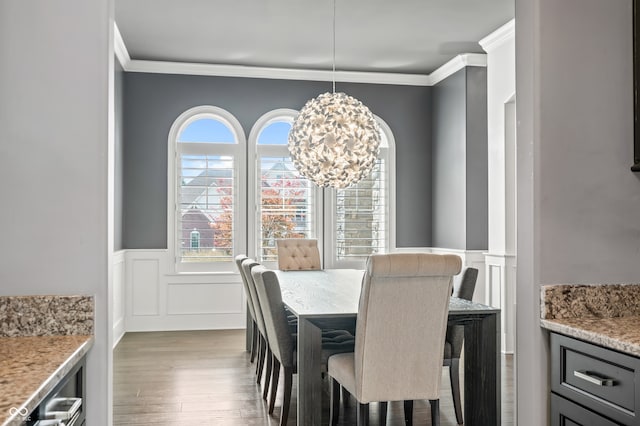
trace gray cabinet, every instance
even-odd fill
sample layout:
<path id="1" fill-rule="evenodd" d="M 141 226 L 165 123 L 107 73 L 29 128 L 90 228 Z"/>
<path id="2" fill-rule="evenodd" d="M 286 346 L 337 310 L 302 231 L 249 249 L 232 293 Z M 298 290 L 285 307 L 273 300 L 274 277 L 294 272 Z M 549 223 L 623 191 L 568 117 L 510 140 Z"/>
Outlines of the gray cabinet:
<path id="1" fill-rule="evenodd" d="M 551 411 L 552 415 L 551 424 L 555 426 L 581 426 L 640 425 L 640 359 L 620 352 L 555 333 L 551 333 Z"/>

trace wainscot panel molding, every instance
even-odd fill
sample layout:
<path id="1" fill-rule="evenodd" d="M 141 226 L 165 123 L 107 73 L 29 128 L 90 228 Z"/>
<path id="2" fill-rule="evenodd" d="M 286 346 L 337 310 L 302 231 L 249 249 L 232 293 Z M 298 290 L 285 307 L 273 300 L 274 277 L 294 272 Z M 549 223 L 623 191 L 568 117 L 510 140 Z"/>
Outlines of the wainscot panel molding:
<path id="1" fill-rule="evenodd" d="M 115 347 L 125 333 L 125 285 L 126 280 L 125 267 L 125 251 L 121 250 L 113 253 L 113 338 L 113 347 Z"/>
<path id="2" fill-rule="evenodd" d="M 207 274 L 189 273 L 181 274 L 169 273 L 168 250 L 125 250 L 125 288 L 126 302 L 125 331 L 154 331 L 244 328 L 246 317 L 245 309 L 246 303 L 239 273 L 227 273 Z"/>
<path id="3" fill-rule="evenodd" d="M 212 329 L 233 329 L 244 328 L 246 319 L 246 301 L 239 273 L 223 273 L 209 274 L 187 273 L 181 274 L 169 273 L 168 250 L 123 250 L 114 257 L 115 274 L 116 284 L 114 292 L 114 303 L 116 307 L 119 302 L 124 308 L 124 318 L 118 322 L 114 314 L 114 340 L 119 339 L 124 332 Z M 487 291 L 485 283 L 485 255 L 482 251 L 424 247 L 402 247 L 392 250 L 396 252 L 423 252 L 441 254 L 455 254 L 461 257 L 463 267 L 476 267 L 479 271 L 474 301 L 489 305 L 491 293 Z M 454 277 L 457 284 L 461 276 Z M 120 330 L 116 334 L 116 321 Z M 123 294 L 124 300 L 117 301 Z"/>
<path id="4" fill-rule="evenodd" d="M 502 311 L 501 320 L 501 348 L 504 353 L 513 353 L 515 345 L 515 310 L 516 256 L 511 254 L 488 253 L 485 255 L 486 269 L 486 298 L 491 306 L 499 307 Z"/>

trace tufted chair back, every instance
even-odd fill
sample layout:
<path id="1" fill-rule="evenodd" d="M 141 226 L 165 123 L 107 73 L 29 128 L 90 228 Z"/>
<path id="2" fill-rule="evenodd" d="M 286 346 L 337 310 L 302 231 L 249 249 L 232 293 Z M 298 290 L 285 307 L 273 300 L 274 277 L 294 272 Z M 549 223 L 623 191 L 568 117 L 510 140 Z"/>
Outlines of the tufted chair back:
<path id="1" fill-rule="evenodd" d="M 458 256 L 417 253 L 399 253 L 383 255 L 373 255 L 369 257 L 364 276 L 357 320 L 355 355 L 355 397 L 361 402 L 427 399 L 432 400 L 439 399 L 442 359 L 448 313 L 448 306 L 452 285 L 452 277 L 460 272 L 461 260 Z"/>
<path id="2" fill-rule="evenodd" d="M 316 239 L 310 239 L 295 238 L 291 239 L 280 239 L 276 240 L 278 256 L 278 269 L 285 271 L 290 270 L 320 270 L 321 266 L 320 255 Z"/>

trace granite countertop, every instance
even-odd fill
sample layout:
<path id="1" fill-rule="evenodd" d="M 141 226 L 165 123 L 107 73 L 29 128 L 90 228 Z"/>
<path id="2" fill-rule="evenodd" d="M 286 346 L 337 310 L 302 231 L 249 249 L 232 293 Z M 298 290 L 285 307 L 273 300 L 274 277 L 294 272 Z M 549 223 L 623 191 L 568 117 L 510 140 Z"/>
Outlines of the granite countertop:
<path id="1" fill-rule="evenodd" d="M 0 425 L 5 426 L 22 425 L 27 416 L 38 406 L 47 395 L 77 364 L 93 345 L 94 300 L 92 296 L 6 296 L 0 297 Z"/>
<path id="2" fill-rule="evenodd" d="M 541 293 L 541 326 L 546 329 L 635 356 L 640 358 L 640 284 L 606 284 L 604 285 L 554 285 L 542 286 Z"/>
<path id="3" fill-rule="evenodd" d="M 93 344 L 94 340 L 93 336 L 79 335 L 69 336 L 37 336 L 15 337 L 0 337 L 0 425 L 16 425 L 21 424 L 25 413 L 30 413 L 55 386 L 81 359 L 87 352 Z"/>

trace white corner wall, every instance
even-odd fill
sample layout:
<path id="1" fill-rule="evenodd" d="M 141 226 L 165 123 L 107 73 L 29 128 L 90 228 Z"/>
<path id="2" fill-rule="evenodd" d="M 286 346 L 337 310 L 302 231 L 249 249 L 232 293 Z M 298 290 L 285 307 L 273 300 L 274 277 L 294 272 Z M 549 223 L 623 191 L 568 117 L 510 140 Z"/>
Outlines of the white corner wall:
<path id="1" fill-rule="evenodd" d="M 513 19 L 479 42 L 487 54 L 487 104 L 488 138 L 488 249 L 485 257 L 486 269 L 485 297 L 489 305 L 501 308 L 501 346 L 503 352 L 513 353 L 515 344 L 515 326 L 516 244 L 515 209 L 516 200 L 515 181 L 516 146 L 515 135 L 515 22 Z"/>

